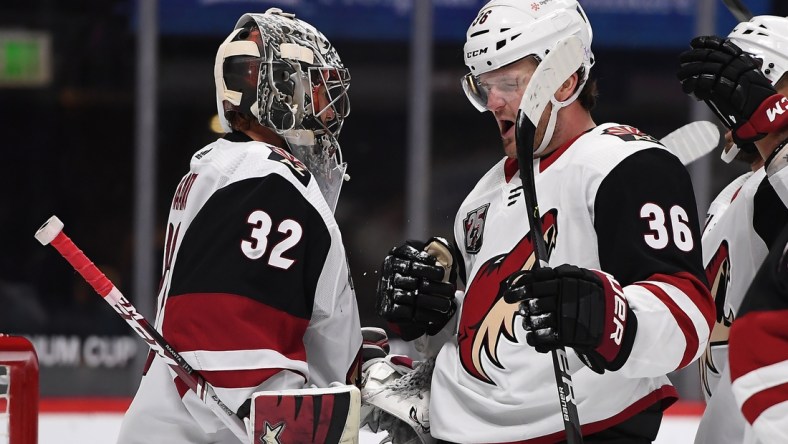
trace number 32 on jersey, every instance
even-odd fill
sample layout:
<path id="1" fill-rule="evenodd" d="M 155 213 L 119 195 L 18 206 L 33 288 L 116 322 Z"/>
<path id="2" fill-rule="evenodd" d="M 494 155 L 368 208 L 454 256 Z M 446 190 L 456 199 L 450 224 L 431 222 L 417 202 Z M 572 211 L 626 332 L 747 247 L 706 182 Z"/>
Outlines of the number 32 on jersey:
<path id="1" fill-rule="evenodd" d="M 250 259 L 257 260 L 263 257 L 268 250 L 269 244 L 269 236 L 275 223 L 267 212 L 260 210 L 254 210 L 247 219 L 247 223 L 252 227 L 249 238 L 241 241 L 241 252 Z M 277 223 L 276 229 L 278 232 L 286 235 L 283 239 L 273 245 L 268 256 L 268 264 L 276 268 L 287 269 L 296 261 L 285 256 L 288 251 L 299 243 L 303 235 L 303 229 L 300 223 L 291 219 L 285 219 Z"/>
<path id="2" fill-rule="evenodd" d="M 653 203 L 646 203 L 641 208 L 640 213 L 640 217 L 648 221 L 650 232 L 645 234 L 644 238 L 647 245 L 654 249 L 663 249 L 672 241 L 681 251 L 688 252 L 694 248 L 694 242 L 691 230 L 688 225 L 689 219 L 687 213 L 681 206 L 675 205 L 670 208 L 667 212 L 661 207 Z"/>

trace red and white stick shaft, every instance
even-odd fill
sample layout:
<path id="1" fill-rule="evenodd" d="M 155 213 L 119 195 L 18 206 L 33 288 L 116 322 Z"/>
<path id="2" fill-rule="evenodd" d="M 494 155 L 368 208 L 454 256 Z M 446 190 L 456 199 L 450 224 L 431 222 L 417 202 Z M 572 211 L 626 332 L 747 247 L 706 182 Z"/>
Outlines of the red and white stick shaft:
<path id="1" fill-rule="evenodd" d="M 170 367 L 187 386 L 199 396 L 236 435 L 243 442 L 247 442 L 247 432 L 235 413 L 220 400 L 212 388 L 197 371 L 193 369 L 177 351 L 160 335 L 111 282 L 62 230 L 64 225 L 56 216 L 52 216 L 35 234 L 36 239 L 43 245 L 51 244 L 93 288 L 132 328 Z"/>

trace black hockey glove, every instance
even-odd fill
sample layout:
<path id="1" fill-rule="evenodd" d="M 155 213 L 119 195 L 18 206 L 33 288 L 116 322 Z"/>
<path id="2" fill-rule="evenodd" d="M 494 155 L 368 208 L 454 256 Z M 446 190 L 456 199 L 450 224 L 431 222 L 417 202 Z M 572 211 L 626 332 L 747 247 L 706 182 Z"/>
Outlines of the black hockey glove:
<path id="1" fill-rule="evenodd" d="M 407 243 L 392 249 L 383 261 L 381 274 L 378 282 L 376 308 L 377 313 L 389 322 L 390 327 L 406 341 L 415 339 L 425 334 L 433 335 L 439 332 L 448 322 L 457 310 L 454 296 L 457 271 L 454 249 L 444 238 L 433 238 L 425 244 L 414 242 Z"/>
<path id="2" fill-rule="evenodd" d="M 704 100 L 727 127 L 731 130 L 734 141 L 741 147 L 761 139 L 767 134 L 781 129 L 788 125 L 788 113 L 784 112 L 788 103 L 788 99 L 777 91 L 760 69 L 760 62 L 754 59 L 730 41 L 716 36 L 703 36 L 692 39 L 691 49 L 683 52 L 679 57 L 680 65 L 677 76 L 681 83 L 683 91 L 699 100 Z"/>
<path id="3" fill-rule="evenodd" d="M 617 370 L 624 364 L 630 353 L 637 326 L 637 321 L 618 283 L 610 276 L 599 272 L 564 264 L 553 269 L 548 267 L 513 273 L 505 283 L 504 298 L 507 303 L 520 302 L 519 314 L 523 317 L 523 326 L 527 332 L 526 341 L 539 352 L 546 353 L 561 346 L 573 348 L 589 368 L 600 374 L 607 370 Z"/>

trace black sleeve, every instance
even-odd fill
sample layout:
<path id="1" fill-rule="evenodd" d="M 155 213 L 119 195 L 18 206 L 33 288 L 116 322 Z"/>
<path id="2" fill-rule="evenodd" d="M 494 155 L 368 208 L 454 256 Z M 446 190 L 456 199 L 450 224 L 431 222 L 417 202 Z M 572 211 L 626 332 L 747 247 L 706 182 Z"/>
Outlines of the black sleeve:
<path id="1" fill-rule="evenodd" d="M 170 291 L 170 298 L 197 293 L 222 293 L 243 296 L 305 320 L 311 317 L 316 286 L 331 245 L 330 234 L 321 216 L 294 185 L 281 176 L 272 174 L 265 177 L 248 179 L 228 185 L 214 193 L 203 206 L 191 223 L 178 251 Z M 251 213 L 262 210 L 270 217 L 272 224 L 266 237 L 267 247 L 262 257 L 254 259 L 247 256 L 241 248 L 242 242 L 256 242 L 251 235 L 254 226 L 248 222 Z M 284 241 L 294 233 L 278 230 L 279 225 L 286 220 L 295 221 L 301 229 L 300 239 L 294 244 Z M 295 261 L 288 267 L 274 266 L 278 262 L 270 260 L 272 252 L 280 245 L 286 248 L 280 257 Z"/>
<path id="2" fill-rule="evenodd" d="M 783 228 L 788 225 L 788 210 L 783 203 L 772 186 L 768 178 L 764 178 L 759 185 L 753 200 L 753 226 L 758 236 L 770 247 L 776 240 Z"/>
<path id="3" fill-rule="evenodd" d="M 737 317 L 741 317 L 750 312 L 757 311 L 765 311 L 784 310 L 788 309 L 788 250 L 788 226 L 784 226 L 774 243 L 770 245 L 769 253 L 752 282 L 738 311 Z"/>
<path id="4" fill-rule="evenodd" d="M 707 285 L 702 265 L 700 227 L 691 179 L 686 169 L 676 157 L 662 149 L 653 148 L 636 152 L 619 163 L 602 181 L 596 195 L 594 209 L 594 225 L 598 238 L 598 251 L 602 270 L 611 274 L 623 285 L 646 279 L 655 273 L 672 274 L 679 272 L 689 272 Z M 682 211 L 673 208 L 680 207 Z"/>

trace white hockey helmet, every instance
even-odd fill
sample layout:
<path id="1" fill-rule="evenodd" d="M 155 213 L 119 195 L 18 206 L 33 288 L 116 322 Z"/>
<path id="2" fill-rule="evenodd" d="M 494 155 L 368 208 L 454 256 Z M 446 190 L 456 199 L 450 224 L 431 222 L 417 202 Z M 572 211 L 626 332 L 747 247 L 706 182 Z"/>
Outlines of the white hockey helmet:
<path id="1" fill-rule="evenodd" d="M 583 44 L 585 56 L 583 64 L 584 77 L 578 90 L 582 88 L 594 63 L 593 54 L 591 50 L 592 29 L 584 11 L 576 0 L 537 0 L 533 2 L 527 2 L 520 0 L 492 0 L 481 9 L 467 31 L 464 49 L 464 60 L 470 71 L 463 82 L 463 88 L 472 104 L 481 111 L 485 111 L 486 97 L 481 97 L 471 81 L 479 75 L 499 68 L 531 55 L 542 58 L 551 50 L 558 41 L 571 35 L 576 35 Z"/>
<path id="2" fill-rule="evenodd" d="M 788 17 L 763 15 L 754 17 L 748 21 L 739 23 L 727 37 L 732 42 L 744 51 L 762 62 L 761 71 L 772 84 L 776 84 L 788 70 Z M 738 154 L 740 150 L 751 153 L 758 152 L 753 143 L 740 147 L 734 144 L 727 152 L 723 150 L 720 158 L 729 164 Z"/>
<path id="3" fill-rule="evenodd" d="M 763 62 L 761 69 L 765 76 L 774 84 L 781 78 L 788 68 L 788 17 L 762 15 L 753 17 L 750 21 L 739 23 L 728 36 L 728 39 L 749 54 Z"/>
<path id="4" fill-rule="evenodd" d="M 262 14 L 256 13 L 244 14 L 238 21 L 233 31 L 222 44 L 217 52 L 214 70 L 217 107 L 221 125 L 229 133 L 231 129 L 224 112 L 230 110 L 253 116 L 263 125 L 281 134 L 293 130 L 311 130 L 318 136 L 325 134 L 337 137 L 350 110 L 347 93 L 350 81 L 349 73 L 342 63 L 336 50 L 322 33 L 311 25 L 277 8 L 271 8 Z M 317 90 L 321 85 L 325 87 L 330 102 L 325 108 L 316 110 Z M 332 110 L 332 119 L 324 123 L 320 116 Z"/>

